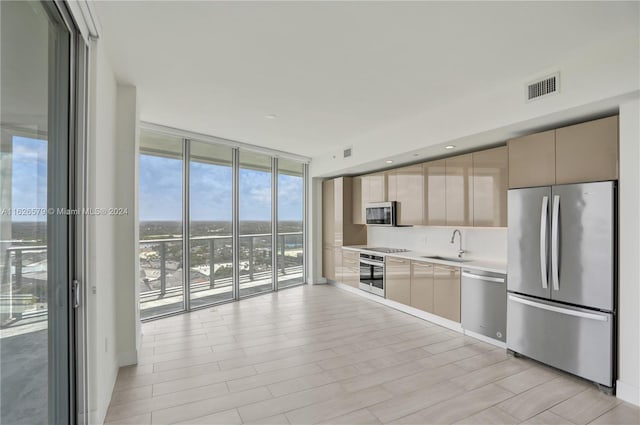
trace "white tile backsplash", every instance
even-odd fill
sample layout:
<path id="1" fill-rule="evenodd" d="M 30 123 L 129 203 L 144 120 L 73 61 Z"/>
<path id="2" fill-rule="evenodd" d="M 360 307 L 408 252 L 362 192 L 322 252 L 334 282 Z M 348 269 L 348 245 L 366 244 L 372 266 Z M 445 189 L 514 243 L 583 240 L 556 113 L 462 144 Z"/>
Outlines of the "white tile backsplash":
<path id="1" fill-rule="evenodd" d="M 424 226 L 404 227 L 385 227 L 367 226 L 367 246 L 402 248 L 433 254 L 448 256 L 454 256 L 458 255 L 459 241 L 457 234 L 453 245 L 450 242 L 452 234 L 456 227 L 428 227 Z M 466 251 L 465 256 L 469 258 L 481 260 L 506 261 L 507 257 L 507 228 L 480 228 L 458 227 L 462 234 L 462 248 Z"/>

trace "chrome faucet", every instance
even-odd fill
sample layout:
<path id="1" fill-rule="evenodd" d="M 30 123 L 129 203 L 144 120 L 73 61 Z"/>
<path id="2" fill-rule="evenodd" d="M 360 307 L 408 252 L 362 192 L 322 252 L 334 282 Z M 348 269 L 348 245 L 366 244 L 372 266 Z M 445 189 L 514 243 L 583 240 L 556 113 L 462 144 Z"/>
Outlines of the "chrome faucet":
<path id="1" fill-rule="evenodd" d="M 462 258 L 462 256 L 465 252 L 462 248 L 462 237 L 461 233 L 459 229 L 455 229 L 453 232 L 450 242 L 452 245 L 454 242 L 454 241 L 456 233 L 459 235 L 459 245 L 458 258 Z"/>

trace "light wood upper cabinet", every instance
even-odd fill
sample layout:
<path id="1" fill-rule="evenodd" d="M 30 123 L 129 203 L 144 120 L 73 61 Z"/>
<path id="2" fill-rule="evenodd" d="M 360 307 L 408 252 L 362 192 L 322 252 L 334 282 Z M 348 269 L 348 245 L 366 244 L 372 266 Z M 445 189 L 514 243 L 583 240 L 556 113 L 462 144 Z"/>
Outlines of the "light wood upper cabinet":
<path id="1" fill-rule="evenodd" d="M 456 267 L 438 265 L 434 265 L 434 289 L 433 294 L 434 313 L 440 316 L 456 322 L 460 322 L 460 269 Z"/>
<path id="2" fill-rule="evenodd" d="M 555 151 L 555 130 L 551 130 L 517 138 L 508 141 L 509 169 L 509 188 L 531 187 L 535 186 L 554 185 L 556 180 Z"/>
<path id="3" fill-rule="evenodd" d="M 480 227 L 507 227 L 507 202 L 508 180 L 508 151 L 507 146 L 475 152 L 473 156 L 473 225 Z"/>
<path id="4" fill-rule="evenodd" d="M 364 209 L 363 200 L 364 197 L 362 192 L 363 186 L 363 176 L 358 176 L 353 178 L 352 193 L 352 220 L 354 224 L 366 224 L 364 213 Z"/>
<path id="5" fill-rule="evenodd" d="M 369 203 L 386 201 L 386 176 L 383 172 L 355 177 L 353 179 L 353 200 L 352 204 L 353 208 L 352 215 L 354 224 L 366 224 L 365 207 Z"/>
<path id="6" fill-rule="evenodd" d="M 434 268 L 433 264 L 413 261 L 411 263 L 410 296 L 411 306 L 427 312 L 434 313 L 433 304 Z"/>
<path id="7" fill-rule="evenodd" d="M 423 164 L 424 192 L 424 196 L 425 204 L 423 208 L 423 224 L 428 225 L 446 225 L 446 191 L 445 187 L 446 181 L 446 162 L 443 158 L 442 160 L 431 161 Z"/>
<path id="8" fill-rule="evenodd" d="M 555 166 L 556 184 L 577 183 L 583 182 L 613 180 L 618 179 L 618 115 L 557 129 L 555 135 L 555 153 L 556 157 Z"/>
<path id="9" fill-rule="evenodd" d="M 344 241 L 344 212 L 343 194 L 345 190 L 351 188 L 350 184 L 345 189 L 345 180 L 349 182 L 352 180 L 344 178 L 336 178 L 334 181 L 334 201 L 333 205 L 334 221 L 334 246 L 342 246 Z"/>
<path id="10" fill-rule="evenodd" d="M 580 183 L 618 179 L 618 131 L 618 115 L 513 139 L 508 142 L 509 156 L 509 187 L 513 188 L 543 186 L 557 184 Z"/>
<path id="11" fill-rule="evenodd" d="M 387 172 L 388 184 L 387 196 L 388 201 L 397 201 L 397 224 L 402 225 L 419 225 L 423 223 L 424 193 L 424 185 L 423 168 L 421 164 L 417 164 L 392 170 Z"/>
<path id="12" fill-rule="evenodd" d="M 323 240 L 323 247 L 331 247 L 335 245 L 334 228 L 335 228 L 334 211 L 334 179 L 322 181 L 322 218 Z"/>
<path id="13" fill-rule="evenodd" d="M 386 175 L 383 173 L 377 173 L 375 174 L 367 175 L 368 189 L 368 202 L 382 202 L 387 201 L 386 194 Z"/>
<path id="14" fill-rule="evenodd" d="M 410 281 L 411 275 L 410 260 L 394 257 L 387 256 L 385 260 L 385 298 L 408 305 L 411 303 L 411 286 Z"/>
<path id="15" fill-rule="evenodd" d="M 473 159 L 472 154 L 466 154 L 445 159 L 446 175 L 445 185 L 446 195 L 446 226 L 473 226 Z"/>

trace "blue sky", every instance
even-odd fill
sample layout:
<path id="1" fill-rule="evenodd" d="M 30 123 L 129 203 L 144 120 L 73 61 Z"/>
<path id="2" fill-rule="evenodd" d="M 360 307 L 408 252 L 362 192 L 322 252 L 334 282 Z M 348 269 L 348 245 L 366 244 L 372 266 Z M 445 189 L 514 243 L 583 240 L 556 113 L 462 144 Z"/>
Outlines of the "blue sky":
<path id="1" fill-rule="evenodd" d="M 47 141 L 43 140 L 14 136 L 13 141 L 11 186 L 12 194 L 12 208 L 47 208 Z M 46 215 L 13 215 L 12 221 L 46 221 Z"/>
<path id="2" fill-rule="evenodd" d="M 179 160 L 146 155 L 140 155 L 140 200 L 139 204 L 141 221 L 152 220 L 180 220 L 182 212 L 181 202 L 182 192 L 182 162 Z M 12 170 L 12 208 L 47 208 L 47 140 L 42 140 L 13 136 Z M 208 220 L 231 221 L 231 195 L 232 179 L 231 168 L 227 167 L 194 162 L 191 166 L 191 215 L 193 220 Z M 270 173 L 246 169 L 240 169 L 240 220 L 271 220 L 271 178 Z M 302 190 L 303 178 L 281 174 L 278 180 L 278 207 L 280 220 L 301 220 L 303 208 Z M 47 216 L 39 215 L 33 216 L 15 215 L 13 221 L 45 221 Z"/>
<path id="3" fill-rule="evenodd" d="M 182 177 L 182 164 L 181 160 L 144 155 L 140 155 L 140 221 L 181 220 Z M 231 167 L 192 162 L 190 171 L 191 215 L 192 220 L 230 221 L 232 204 L 232 178 Z M 271 173 L 246 169 L 240 169 L 240 220 L 271 220 Z M 278 180 L 279 192 L 278 207 L 280 220 L 301 220 L 303 207 L 302 190 L 302 177 L 280 175 Z"/>

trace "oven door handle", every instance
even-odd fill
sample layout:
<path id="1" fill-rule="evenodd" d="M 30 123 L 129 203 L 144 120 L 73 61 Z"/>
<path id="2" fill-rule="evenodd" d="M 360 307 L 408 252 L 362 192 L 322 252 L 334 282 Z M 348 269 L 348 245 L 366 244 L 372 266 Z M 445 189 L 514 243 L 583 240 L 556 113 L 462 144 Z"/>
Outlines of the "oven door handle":
<path id="1" fill-rule="evenodd" d="M 360 259 L 360 263 L 369 265 L 383 267 L 384 265 L 384 263 L 372 261 L 367 260 L 363 259 Z"/>

